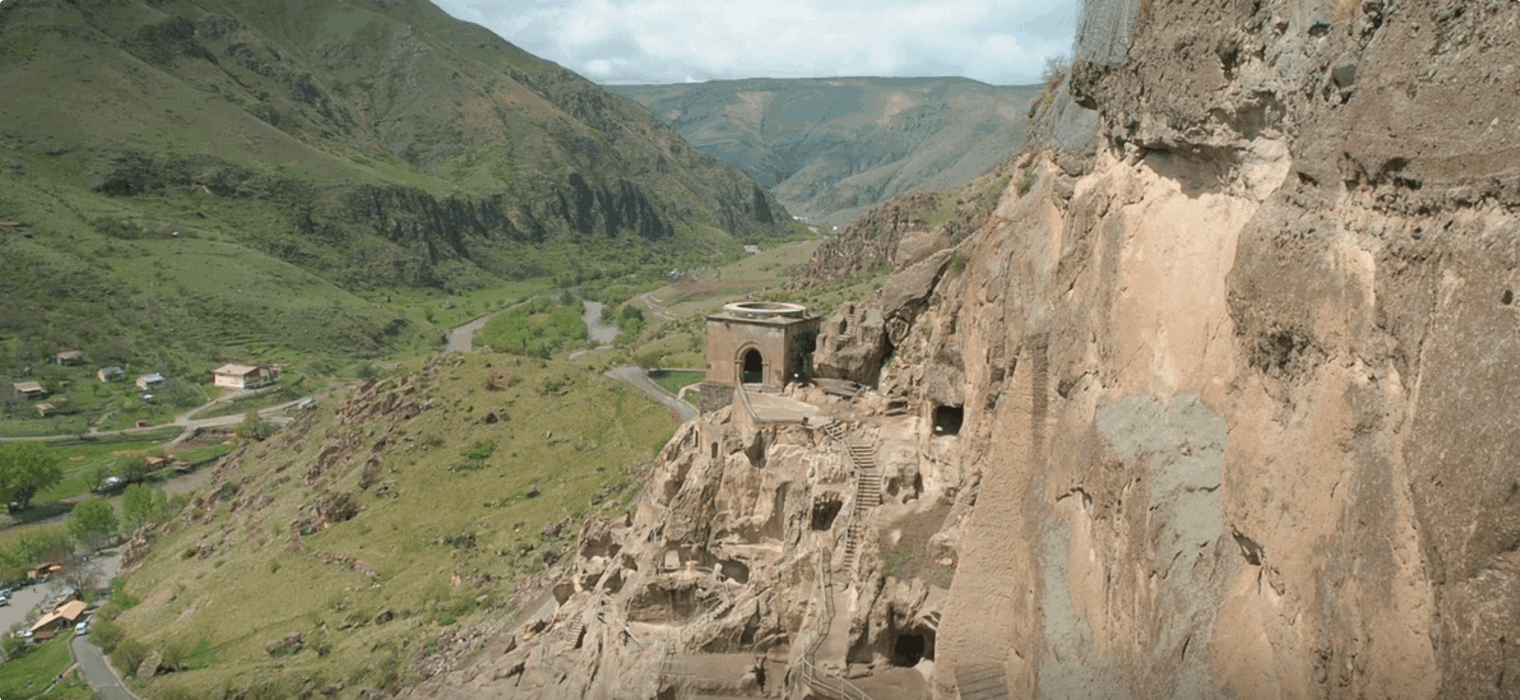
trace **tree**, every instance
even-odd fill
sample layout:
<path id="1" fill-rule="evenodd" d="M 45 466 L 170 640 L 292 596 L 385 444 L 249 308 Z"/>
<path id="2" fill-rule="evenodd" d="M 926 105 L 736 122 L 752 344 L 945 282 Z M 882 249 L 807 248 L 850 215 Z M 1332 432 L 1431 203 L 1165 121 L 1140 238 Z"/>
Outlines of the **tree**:
<path id="1" fill-rule="evenodd" d="M 38 442 L 24 441 L 0 445 L 0 489 L 7 501 L 16 501 L 24 508 L 29 506 L 32 498 L 38 491 L 52 487 L 63 480 L 61 461 L 50 449 Z"/>
<path id="2" fill-rule="evenodd" d="M 257 411 L 250 411 L 245 414 L 244 419 L 234 430 L 234 434 L 246 440 L 262 441 L 273 434 L 277 426 L 269 422 L 264 421 L 259 415 Z"/>
<path id="3" fill-rule="evenodd" d="M 109 502 L 102 499 L 91 499 L 77 505 L 74 509 L 68 525 L 71 534 L 91 548 L 113 535 L 118 525 L 114 509 Z"/>
<path id="4" fill-rule="evenodd" d="M 154 516 L 153 508 L 155 499 L 152 489 L 144 484 L 134 484 L 127 487 L 123 495 L 122 508 L 122 519 L 127 528 L 135 530 Z"/>
<path id="5" fill-rule="evenodd" d="M 658 368 L 663 360 L 663 352 L 657 349 L 652 349 L 637 353 L 633 356 L 632 360 L 635 365 L 648 369 Z"/>

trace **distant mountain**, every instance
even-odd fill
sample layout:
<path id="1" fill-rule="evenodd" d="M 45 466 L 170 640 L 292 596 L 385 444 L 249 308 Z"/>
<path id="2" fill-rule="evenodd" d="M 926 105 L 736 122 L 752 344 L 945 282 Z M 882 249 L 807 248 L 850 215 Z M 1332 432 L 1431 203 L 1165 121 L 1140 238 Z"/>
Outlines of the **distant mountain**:
<path id="1" fill-rule="evenodd" d="M 1019 150 L 1031 106 L 1044 86 L 994 86 L 963 78 L 919 78 L 756 79 L 669 85 L 613 85 L 607 89 L 641 102 L 696 147 L 741 170 L 766 187 L 793 213 L 835 222 L 848 221 L 896 194 L 919 189 L 944 189 L 960 186 Z"/>
<path id="2" fill-rule="evenodd" d="M 535 276 L 577 280 L 703 263 L 740 251 L 742 242 L 795 229 L 785 209 L 744 174 L 698 151 L 643 108 L 421 0 L 20 0 L 0 5 L 0 219 L 25 224 L 32 237 L 0 235 L 4 255 L 28 274 L 0 276 L 0 325 L 12 328 L 0 341 L 42 334 L 37 346 L 89 343 L 83 336 L 129 324 L 165 343 L 185 340 L 186 328 L 226 317 L 236 331 L 189 339 L 215 343 L 251 332 L 288 346 L 313 340 L 310 333 L 288 334 L 290 318 L 249 304 L 247 295 L 204 280 L 207 265 L 279 269 L 345 301 L 316 305 L 325 311 L 352 303 L 355 328 L 334 346 L 375 347 L 400 322 L 352 295 L 394 288 L 436 289 L 451 293 Z M 203 241 L 181 247 L 172 264 L 126 264 L 157 259 L 160 238 Z M 142 316 L 188 318 L 171 334 L 159 320 L 145 326 Z M 217 257 L 183 253 L 207 241 L 219 245 Z M 137 274 L 150 266 L 159 278 L 150 285 Z M 144 305 L 135 316 L 123 313 L 129 299 Z M 216 314 L 185 310 L 186 298 Z M 280 303 L 292 315 L 310 304 Z"/>

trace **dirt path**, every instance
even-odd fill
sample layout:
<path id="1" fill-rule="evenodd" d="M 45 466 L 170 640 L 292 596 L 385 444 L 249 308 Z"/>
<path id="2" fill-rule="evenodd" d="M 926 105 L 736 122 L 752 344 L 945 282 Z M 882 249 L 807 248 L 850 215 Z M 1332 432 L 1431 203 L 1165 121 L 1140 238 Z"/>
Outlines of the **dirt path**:
<path id="1" fill-rule="evenodd" d="M 489 314 L 475 319 L 450 331 L 447 336 L 445 351 L 449 353 L 471 351 L 473 347 L 473 337 L 475 333 L 479 332 L 494 314 Z"/>
<path id="2" fill-rule="evenodd" d="M 584 313 L 582 318 L 586 324 L 588 339 L 596 342 L 600 345 L 607 345 L 612 343 L 620 331 L 617 326 L 603 324 L 601 317 L 604 305 L 600 302 L 583 300 Z"/>
<path id="3" fill-rule="evenodd" d="M 662 304 L 658 297 L 655 297 L 652 293 L 646 292 L 639 297 L 644 303 L 652 309 L 657 318 L 668 320 L 676 320 L 676 317 L 669 313 Z"/>

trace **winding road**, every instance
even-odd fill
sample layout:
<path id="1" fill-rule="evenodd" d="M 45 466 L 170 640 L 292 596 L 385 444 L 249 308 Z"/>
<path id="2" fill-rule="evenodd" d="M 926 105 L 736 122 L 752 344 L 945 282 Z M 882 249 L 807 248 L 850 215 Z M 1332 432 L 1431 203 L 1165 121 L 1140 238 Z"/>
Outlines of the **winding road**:
<path id="1" fill-rule="evenodd" d="M 675 397 L 650 379 L 643 368 L 631 366 L 625 366 L 612 369 L 606 372 L 607 376 L 624 382 L 657 400 L 679 414 L 683 423 L 695 419 L 698 414 L 696 407 Z"/>
<path id="2" fill-rule="evenodd" d="M 211 401 L 179 415 L 172 422 L 138 428 L 131 428 L 112 431 L 93 431 L 81 434 L 75 433 L 48 436 L 0 437 L 0 442 L 17 441 L 57 441 L 86 439 L 110 436 L 126 436 L 151 433 L 169 427 L 177 427 L 182 429 L 181 435 L 170 442 L 175 443 L 191 435 L 196 429 L 203 428 L 235 426 L 243 421 L 246 413 L 240 413 L 203 419 L 193 419 L 194 415 L 229 399 L 224 398 Z M 307 400 L 313 400 L 319 396 L 333 390 L 330 388 L 319 392 L 256 411 L 262 417 L 266 417 L 273 423 L 283 425 L 293 419 L 288 417 L 273 415 Z"/>
<path id="3" fill-rule="evenodd" d="M 88 635 L 75 635 L 70 643 L 78 666 L 97 698 L 104 700 L 143 700 L 129 690 L 106 658 L 102 650 L 91 641 Z"/>

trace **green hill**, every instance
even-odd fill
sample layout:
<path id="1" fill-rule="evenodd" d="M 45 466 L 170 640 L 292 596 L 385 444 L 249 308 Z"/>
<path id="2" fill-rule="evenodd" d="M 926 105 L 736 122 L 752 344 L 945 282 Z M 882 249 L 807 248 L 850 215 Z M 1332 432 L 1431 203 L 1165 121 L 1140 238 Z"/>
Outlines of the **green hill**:
<path id="1" fill-rule="evenodd" d="M 891 78 L 845 77 L 821 79 L 756 79 L 689 84 L 608 86 L 609 90 L 638 100 L 697 147 L 742 170 L 773 192 L 790 211 L 831 223 L 849 221 L 896 194 L 922 189 L 950 189 L 969 181 L 1019 150 L 1032 103 L 1039 98 L 1044 86 L 994 86 L 963 78 Z"/>
<path id="2" fill-rule="evenodd" d="M 655 277 L 674 266 L 705 264 L 737 255 L 743 241 L 791 232 L 788 213 L 744 175 L 699 152 L 639 106 L 420 0 L 349 2 L 233 0 L 20 0 L 0 5 L 0 194 L 0 233 L 0 253 L 9 268 L 0 280 L 0 373 L 15 376 L 61 346 L 99 350 L 124 344 L 136 370 L 198 371 L 222 356 L 369 357 L 430 348 L 440 333 L 419 313 L 418 301 L 538 279 L 546 286 L 602 277 Z"/>
<path id="3" fill-rule="evenodd" d="M 572 553 L 581 522 L 594 515 L 619 520 L 639 489 L 638 475 L 673 433 L 674 419 L 650 399 L 584 365 L 500 355 L 471 354 L 412 361 L 404 371 L 325 400 L 264 443 L 250 443 L 230 454 L 186 507 L 154 528 L 151 549 L 128 543 L 125 557 L 141 563 L 124 576 L 124 595 L 96 617 L 95 642 L 110 645 L 121 669 L 133 669 L 152 652 L 161 652 L 167 672 L 141 689 L 144 697 L 243 697 L 296 697 L 307 689 L 341 685 L 337 698 L 371 697 L 417 681 L 415 663 L 442 639 L 484 626 L 499 626 L 532 613 L 548 579 L 543 573 Z M 279 647 L 289 633 L 300 634 L 300 645 Z"/>

